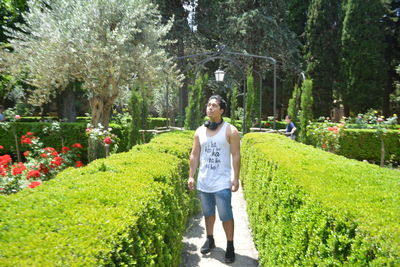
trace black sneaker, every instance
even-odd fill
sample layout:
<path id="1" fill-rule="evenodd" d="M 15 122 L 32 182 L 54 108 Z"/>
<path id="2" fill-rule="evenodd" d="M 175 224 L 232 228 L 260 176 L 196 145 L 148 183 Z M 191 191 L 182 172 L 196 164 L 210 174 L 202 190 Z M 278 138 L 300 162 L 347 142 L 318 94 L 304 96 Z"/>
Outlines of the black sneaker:
<path id="1" fill-rule="evenodd" d="M 233 249 L 231 250 L 227 250 L 225 256 L 225 263 L 229 264 L 234 262 L 235 260 L 235 253 Z"/>
<path id="2" fill-rule="evenodd" d="M 203 254 L 206 254 L 210 252 L 211 250 L 211 249 L 215 248 L 215 244 L 214 240 L 209 240 L 211 239 L 207 238 L 204 244 L 201 248 L 200 252 Z"/>

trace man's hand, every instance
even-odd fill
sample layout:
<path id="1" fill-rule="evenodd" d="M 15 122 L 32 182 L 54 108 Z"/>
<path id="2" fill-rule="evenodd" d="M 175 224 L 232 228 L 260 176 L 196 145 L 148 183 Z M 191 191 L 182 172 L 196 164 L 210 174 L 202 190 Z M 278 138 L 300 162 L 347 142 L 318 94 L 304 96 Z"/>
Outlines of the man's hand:
<path id="1" fill-rule="evenodd" d="M 190 190 L 194 190 L 195 181 L 193 177 L 189 177 L 187 182 L 188 186 L 188 187 Z"/>
<path id="2" fill-rule="evenodd" d="M 239 181 L 238 179 L 234 179 L 231 184 L 231 191 L 234 192 L 238 191 L 239 187 Z"/>

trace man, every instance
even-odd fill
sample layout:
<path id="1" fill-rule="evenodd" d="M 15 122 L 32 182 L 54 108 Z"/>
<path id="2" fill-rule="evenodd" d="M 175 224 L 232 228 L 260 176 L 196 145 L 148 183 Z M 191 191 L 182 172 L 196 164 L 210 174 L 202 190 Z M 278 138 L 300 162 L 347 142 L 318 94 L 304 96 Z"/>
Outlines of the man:
<path id="1" fill-rule="evenodd" d="M 5 121 L 5 117 L 3 113 L 4 111 L 5 110 L 3 105 L 0 105 L 0 122 L 1 122 Z"/>
<path id="2" fill-rule="evenodd" d="M 231 263 L 235 261 L 235 255 L 233 242 L 234 232 L 234 222 L 231 203 L 231 193 L 237 191 L 239 187 L 240 157 L 240 138 L 237 128 L 222 120 L 222 116 L 226 109 L 226 102 L 218 95 L 214 95 L 209 98 L 207 105 L 207 114 L 210 120 L 196 130 L 192 150 L 190 157 L 190 171 L 188 181 L 188 186 L 190 190 L 194 189 L 195 181 L 194 177 L 198 166 L 200 164 L 196 187 L 200 198 L 202 210 L 205 217 L 205 222 L 207 235 L 207 239 L 201 249 L 201 253 L 205 254 L 211 251 L 215 246 L 213 234 L 215 219 L 215 206 L 217 207 L 220 219 L 223 225 L 227 240 L 227 247 L 225 255 L 225 263 Z M 233 166 L 233 181 L 232 178 L 232 170 L 231 166 Z"/>
<path id="3" fill-rule="evenodd" d="M 297 129 L 295 125 L 292 121 L 292 119 L 290 115 L 287 115 L 285 118 L 285 120 L 288 124 L 286 128 L 286 135 L 292 139 L 293 140 L 295 140 L 296 137 L 295 132 Z"/>

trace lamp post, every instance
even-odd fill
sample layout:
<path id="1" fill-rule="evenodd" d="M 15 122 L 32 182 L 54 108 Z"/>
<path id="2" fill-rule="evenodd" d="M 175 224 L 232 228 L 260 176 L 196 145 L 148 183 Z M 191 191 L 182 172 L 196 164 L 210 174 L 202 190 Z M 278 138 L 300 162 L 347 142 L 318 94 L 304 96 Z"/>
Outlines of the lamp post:
<path id="1" fill-rule="evenodd" d="M 223 82 L 225 73 L 223 70 L 219 69 L 217 70 L 216 70 L 214 74 L 215 74 L 215 78 L 217 82 Z"/>

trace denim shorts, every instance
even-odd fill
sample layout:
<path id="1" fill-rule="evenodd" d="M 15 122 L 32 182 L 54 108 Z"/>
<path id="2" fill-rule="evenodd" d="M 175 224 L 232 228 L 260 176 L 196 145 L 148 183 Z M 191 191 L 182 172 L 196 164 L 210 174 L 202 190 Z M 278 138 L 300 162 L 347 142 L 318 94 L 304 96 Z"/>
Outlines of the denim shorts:
<path id="1" fill-rule="evenodd" d="M 215 216 L 215 206 L 217 206 L 219 216 L 221 221 L 225 222 L 233 219 L 233 216 L 231 202 L 231 195 L 232 193 L 230 189 L 225 189 L 212 193 L 208 193 L 200 191 L 197 192 L 200 198 L 202 210 L 204 216 Z"/>

